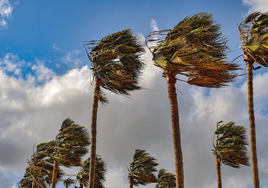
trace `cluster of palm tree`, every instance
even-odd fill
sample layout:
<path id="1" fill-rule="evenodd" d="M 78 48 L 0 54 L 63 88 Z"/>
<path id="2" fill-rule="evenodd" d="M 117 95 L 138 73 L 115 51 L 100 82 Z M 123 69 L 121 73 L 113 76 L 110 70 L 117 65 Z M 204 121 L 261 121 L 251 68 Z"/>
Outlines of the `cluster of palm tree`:
<path id="1" fill-rule="evenodd" d="M 163 70 L 163 76 L 166 80 L 171 113 L 171 118 L 175 163 L 176 178 L 162 169 L 159 173 L 157 179 L 151 172 L 156 171 L 155 167 L 157 164 L 154 158 L 150 157 L 144 150 L 136 150 L 133 160 L 129 167 L 129 178 L 130 186 L 155 182 L 159 179 L 170 179 L 168 184 L 157 183 L 157 187 L 171 187 L 184 188 L 184 175 L 180 133 L 179 114 L 176 90 L 176 85 L 177 80 L 186 82 L 192 85 L 211 88 L 220 88 L 233 81 L 239 75 L 234 72 L 240 69 L 240 65 L 227 61 L 227 40 L 222 34 L 220 26 L 213 19 L 211 14 L 201 12 L 185 18 L 172 29 L 151 32 L 146 38 L 145 42 L 153 57 L 154 65 Z M 99 158 L 96 154 L 97 118 L 98 102 L 107 103 L 108 101 L 101 89 L 106 89 L 115 93 L 126 96 L 132 91 L 142 89 L 139 85 L 140 76 L 145 64 L 140 57 L 145 50 L 139 37 L 132 34 L 131 30 L 127 29 L 107 36 L 99 40 L 85 41 L 84 47 L 92 64 L 91 72 L 93 72 L 95 84 L 91 120 L 91 139 L 90 160 L 85 161 L 84 168 L 77 176 L 80 180 L 80 187 L 88 184 L 88 188 L 102 187 L 103 176 L 101 174 L 96 176 L 98 164 L 104 168 L 100 172 L 105 172 L 105 167 L 99 164 Z M 252 69 L 258 69 L 253 67 L 254 62 L 264 66 L 268 66 L 268 13 L 254 12 L 247 17 L 238 27 L 242 44 L 243 56 L 247 66 L 248 92 L 248 103 L 250 127 L 250 141 L 254 188 L 259 188 L 254 112 L 253 103 L 253 76 Z M 83 141 L 80 135 L 64 139 L 68 133 L 67 126 L 62 126 L 60 133 L 56 137 L 55 141 L 39 144 L 35 155 L 29 164 L 29 169 L 24 179 L 31 179 L 31 182 L 42 185 L 51 183 L 53 188 L 61 176 L 58 166 L 81 166 L 81 158 L 87 151 L 86 146 L 89 145 L 89 140 Z M 214 147 L 213 153 L 216 157 L 217 167 L 222 163 L 236 168 L 240 164 L 249 165 L 245 152 L 245 129 L 235 126 L 233 122 L 223 125 L 219 122 L 215 134 L 217 138 Z M 41 169 L 47 173 L 41 180 L 33 179 L 31 173 L 39 173 L 38 168 L 35 168 L 35 158 L 45 163 Z M 151 167 L 143 168 L 144 163 L 138 159 L 151 161 Z M 185 76 L 187 80 L 176 79 L 177 74 Z M 67 179 L 64 184 L 68 186 L 74 181 Z M 81 145 L 73 148 L 74 142 Z M 51 175 L 53 181 L 48 180 Z M 53 172 L 50 171 L 53 165 Z"/>
<path id="2" fill-rule="evenodd" d="M 78 181 L 80 184 L 80 188 L 86 187 L 88 184 L 88 174 L 89 164 L 90 158 L 86 159 L 82 164 L 82 158 L 88 151 L 88 145 L 90 145 L 90 137 L 88 132 L 86 128 L 76 123 L 69 118 L 64 120 L 58 134 L 56 135 L 55 140 L 45 143 L 41 143 L 36 146 L 36 150 L 32 156 L 30 160 L 27 160 L 27 166 L 24 175 L 22 179 L 18 184 L 20 188 L 44 188 L 48 187 L 55 188 L 58 181 L 62 181 L 66 188 L 67 188 L 74 184 Z M 95 161 L 96 171 L 95 175 L 96 181 L 95 187 L 104 188 L 103 183 L 105 181 L 106 165 L 101 156 L 97 155 Z M 76 180 L 70 177 L 63 179 L 66 175 L 61 167 L 61 166 L 69 168 L 72 167 L 79 167 L 80 170 L 76 176 Z"/>
<path id="3" fill-rule="evenodd" d="M 155 172 L 157 171 L 156 166 L 158 166 L 158 163 L 157 163 L 155 158 L 150 156 L 151 155 L 145 151 L 147 150 L 136 149 L 133 158 L 133 160 L 128 167 L 129 188 L 133 188 L 134 184 L 135 186 L 142 185 L 146 185 L 150 183 L 156 183 L 156 188 L 176 188 L 175 175 L 171 173 L 167 173 L 165 169 L 160 169 L 158 173 L 158 174 L 157 178 L 154 173 Z"/>
<path id="4" fill-rule="evenodd" d="M 220 25 L 216 23 L 212 18 L 212 14 L 202 12 L 184 19 L 171 30 L 154 31 L 146 37 L 146 44 L 153 56 L 154 65 L 163 70 L 163 76 L 167 80 L 168 94 L 170 102 L 174 151 L 175 155 L 176 183 L 177 187 L 184 188 L 183 159 L 181 145 L 178 107 L 175 83 L 180 80 L 175 76 L 179 74 L 188 77 L 186 82 L 192 85 L 213 88 L 219 88 L 225 86 L 239 75 L 233 72 L 239 70 L 240 66 L 235 63 L 231 63 L 227 61 L 227 54 L 228 46 L 226 45 L 227 41 L 220 31 Z M 137 59 L 143 51 L 142 47 L 136 42 L 132 43 L 134 37 L 126 38 L 125 33 L 131 31 L 125 30 L 108 36 L 99 41 L 90 41 L 85 44 L 88 56 L 93 65 L 92 70 L 96 79 L 92 115 L 92 134 L 96 135 L 97 101 L 104 101 L 100 91 L 100 86 L 119 94 L 127 94 L 124 89 L 135 90 L 141 87 L 132 87 L 131 83 L 137 84 L 138 76 L 142 68 L 143 63 Z M 259 188 L 258 172 L 256 150 L 255 126 L 254 119 L 253 101 L 252 72 L 254 62 L 266 66 L 268 61 L 268 13 L 255 12 L 251 14 L 238 26 L 242 43 L 242 48 L 245 62 L 247 63 L 250 131 L 250 136 L 252 159 L 254 187 Z M 90 178 L 89 182 L 94 181 L 94 168 L 90 172 Z M 92 143 L 91 150 L 92 158 L 96 150 Z M 96 142 L 95 135 L 91 142 Z M 88 188 L 93 188 L 92 182 Z"/>

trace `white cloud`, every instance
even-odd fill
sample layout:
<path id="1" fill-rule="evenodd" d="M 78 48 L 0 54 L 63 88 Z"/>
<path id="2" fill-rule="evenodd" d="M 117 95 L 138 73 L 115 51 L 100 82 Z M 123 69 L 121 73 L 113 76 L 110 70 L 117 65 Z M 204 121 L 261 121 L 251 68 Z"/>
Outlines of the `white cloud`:
<path id="1" fill-rule="evenodd" d="M 13 8 L 10 3 L 9 0 L 0 0 L 0 15 L 4 17 L 8 17 L 11 16 Z"/>
<path id="2" fill-rule="evenodd" d="M 67 53 L 64 57 L 62 57 L 63 62 L 65 63 L 72 68 L 74 68 L 78 67 L 83 63 L 81 59 L 77 57 L 81 52 L 79 51 L 81 50 L 72 50 L 72 51 Z"/>
<path id="3" fill-rule="evenodd" d="M 7 18 L 11 17 L 13 9 L 13 7 L 10 3 L 9 0 L 0 0 L 0 19 L 2 16 L 2 20 L 0 22 L 0 30 L 1 28 L 1 27 L 5 27 L 7 24 L 6 20 L 3 18 Z"/>
<path id="4" fill-rule="evenodd" d="M 159 30 L 158 27 L 156 20 L 152 19 L 151 22 L 151 23 L 150 27 L 152 31 L 158 31 Z"/>
<path id="5" fill-rule="evenodd" d="M 7 25 L 7 23 L 3 18 L 0 23 L 0 27 L 3 27 Z"/>
<path id="6" fill-rule="evenodd" d="M 12 53 L 8 53 L 8 55 L 7 53 L 3 59 L 0 59 L 0 69 L 4 70 L 2 71 L 7 71 L 14 74 L 14 75 L 18 75 L 17 76 L 21 74 L 21 68 L 25 63 L 24 61 L 20 61 L 17 55 L 13 55 Z"/>
<path id="7" fill-rule="evenodd" d="M 37 78 L 39 82 L 43 82 L 48 81 L 54 76 L 55 76 L 55 74 L 52 70 L 47 68 L 44 64 L 44 61 L 42 61 L 38 59 L 35 60 L 37 64 L 35 64 L 32 66 L 32 70 L 36 72 Z"/>
<path id="8" fill-rule="evenodd" d="M 267 12 L 268 10 L 268 1 L 266 0 L 242 0 L 243 4 L 250 7 L 249 12 L 250 13 L 256 11 L 260 11 Z"/>

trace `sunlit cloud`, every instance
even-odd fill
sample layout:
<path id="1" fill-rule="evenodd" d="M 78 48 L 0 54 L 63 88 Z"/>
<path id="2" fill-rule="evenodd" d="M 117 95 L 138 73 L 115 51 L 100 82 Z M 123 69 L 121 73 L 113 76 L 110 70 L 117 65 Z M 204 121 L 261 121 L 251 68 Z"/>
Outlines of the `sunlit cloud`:
<path id="1" fill-rule="evenodd" d="M 249 12 L 250 13 L 255 12 L 253 11 L 258 11 L 267 12 L 268 10 L 268 1 L 266 0 L 242 0 L 243 4 L 250 7 Z"/>

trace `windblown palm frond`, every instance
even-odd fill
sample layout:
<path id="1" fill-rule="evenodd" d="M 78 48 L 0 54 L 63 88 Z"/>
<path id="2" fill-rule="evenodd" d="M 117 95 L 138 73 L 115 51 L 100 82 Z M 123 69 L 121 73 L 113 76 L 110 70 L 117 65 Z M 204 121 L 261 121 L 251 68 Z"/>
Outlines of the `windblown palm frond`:
<path id="1" fill-rule="evenodd" d="M 212 14 L 205 13 L 201 12 L 196 14 L 191 17 L 187 17 L 183 20 L 171 30 L 156 31 L 149 34 L 146 39 L 146 43 L 153 55 L 153 60 L 156 66 L 161 67 L 164 71 L 173 73 L 174 74 L 182 74 L 190 78 L 186 81 L 190 84 L 206 87 L 219 87 L 226 86 L 227 83 L 232 81 L 238 75 L 232 72 L 232 71 L 240 69 L 238 64 L 230 63 L 226 60 L 226 51 L 228 50 L 226 38 L 222 36 L 220 29 L 220 25 L 215 23 L 215 22 L 212 18 Z M 156 47 L 150 48 L 149 46 L 151 42 L 157 43 Z M 163 40 L 159 36 L 163 33 L 168 32 Z"/>
<path id="2" fill-rule="evenodd" d="M 255 62 L 263 66 L 267 67 L 268 65 L 268 12 L 264 13 L 258 11 L 248 15 L 245 19 L 238 27 L 240 33 L 240 37 L 242 44 L 242 51 L 243 49 L 245 55 L 248 55 L 248 57 L 253 59 L 254 61 Z"/>
<path id="3" fill-rule="evenodd" d="M 169 173 L 167 173 L 165 169 L 160 169 L 158 173 L 158 179 L 156 184 L 156 188 L 176 188 L 176 178 L 175 174 Z"/>
<path id="4" fill-rule="evenodd" d="M 37 152 L 32 155 L 32 156 L 30 160 L 26 160 L 28 165 L 25 171 L 25 173 L 22 179 L 18 184 L 20 188 L 45 188 L 52 184 L 52 179 L 53 165 L 46 160 L 46 156 L 43 155 L 43 158 L 39 157 Z M 62 170 L 59 170 L 58 174 L 57 175 L 57 179 L 59 182 L 62 178 L 64 174 Z"/>
<path id="5" fill-rule="evenodd" d="M 147 185 L 145 184 L 156 182 L 157 180 L 154 174 L 154 172 L 158 171 L 154 168 L 158 165 L 155 158 L 150 156 L 149 153 L 146 153 L 146 150 L 136 149 L 133 157 L 133 161 L 129 166 L 128 171 L 129 171 L 128 175 L 129 179 L 132 179 L 133 181 L 133 185 L 137 186 L 140 185 Z"/>
<path id="6" fill-rule="evenodd" d="M 127 29 L 107 36 L 103 38 L 99 41 L 87 41 L 83 44 L 87 52 L 88 56 L 92 63 L 92 70 L 95 76 L 101 79 L 101 86 L 117 94 L 129 95 L 129 91 L 140 89 L 140 87 L 138 84 L 139 77 L 143 68 L 144 64 L 141 60 L 140 56 L 144 51 L 143 45 L 138 37 L 133 35 L 130 29 Z"/>
<path id="7" fill-rule="evenodd" d="M 68 179 L 63 180 L 63 183 L 66 188 L 68 188 L 73 184 L 75 183 L 75 180 L 70 178 L 66 178 Z"/>
<path id="8" fill-rule="evenodd" d="M 215 131 L 215 135 L 216 139 L 214 141 L 214 145 L 213 143 L 214 148 L 212 151 L 213 153 L 223 164 L 228 165 L 235 168 L 239 168 L 241 164 L 244 165 L 249 166 L 249 159 L 247 155 L 247 147 L 246 147 L 248 144 L 246 134 L 246 129 L 242 126 L 235 125 L 235 122 L 232 121 L 226 124 L 223 123 L 223 121 L 221 121 L 217 123 L 217 130 Z"/>
<path id="9" fill-rule="evenodd" d="M 104 188 L 104 186 L 103 184 L 105 180 L 105 176 L 107 171 L 107 169 L 106 165 L 104 161 L 101 157 L 100 155 L 96 155 L 95 166 L 95 179 L 94 183 L 96 188 Z M 88 186 L 89 178 L 89 174 L 90 158 L 89 158 L 83 162 L 81 172 L 80 170 L 76 177 L 79 182 L 84 186 L 86 187 Z"/>
<path id="10" fill-rule="evenodd" d="M 60 131 L 57 136 L 56 135 L 55 141 L 51 141 L 46 143 L 41 143 L 37 145 L 37 156 L 38 158 L 42 158 L 47 155 L 47 160 L 52 164 L 54 160 L 55 161 L 60 165 L 62 165 L 66 167 L 75 166 L 81 166 L 81 158 L 88 152 L 88 148 L 87 147 L 90 143 L 89 139 L 89 135 L 85 127 L 81 126 L 77 124 L 69 118 L 62 123 L 62 125 Z"/>

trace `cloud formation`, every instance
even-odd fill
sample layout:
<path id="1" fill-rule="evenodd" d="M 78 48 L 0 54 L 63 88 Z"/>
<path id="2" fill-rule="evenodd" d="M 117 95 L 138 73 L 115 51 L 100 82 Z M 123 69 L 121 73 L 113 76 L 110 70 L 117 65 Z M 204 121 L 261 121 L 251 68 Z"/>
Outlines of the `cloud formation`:
<path id="1" fill-rule="evenodd" d="M 260 11 L 267 12 L 268 10 L 268 1 L 266 0 L 242 0 L 243 4 L 250 7 L 249 12 L 250 13 L 254 12 L 255 11 Z"/>
<path id="2" fill-rule="evenodd" d="M 0 22 L 0 30 L 1 28 L 1 27 L 5 27 L 7 24 L 6 20 L 4 19 L 11 17 L 13 9 L 13 7 L 9 1 L 10 0 L 0 0 L 0 18 L 2 18 Z"/>

